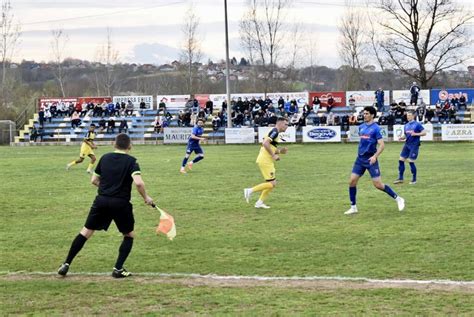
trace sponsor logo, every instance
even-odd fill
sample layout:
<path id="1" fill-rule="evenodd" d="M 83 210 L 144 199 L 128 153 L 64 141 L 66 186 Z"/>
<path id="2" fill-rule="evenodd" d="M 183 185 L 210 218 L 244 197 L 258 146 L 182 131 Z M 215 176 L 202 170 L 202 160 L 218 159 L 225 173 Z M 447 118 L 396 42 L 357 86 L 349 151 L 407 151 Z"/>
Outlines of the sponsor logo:
<path id="1" fill-rule="evenodd" d="M 317 140 L 328 140 L 334 138 L 337 134 L 335 130 L 324 128 L 316 128 L 307 132 L 307 136 L 312 139 Z"/>

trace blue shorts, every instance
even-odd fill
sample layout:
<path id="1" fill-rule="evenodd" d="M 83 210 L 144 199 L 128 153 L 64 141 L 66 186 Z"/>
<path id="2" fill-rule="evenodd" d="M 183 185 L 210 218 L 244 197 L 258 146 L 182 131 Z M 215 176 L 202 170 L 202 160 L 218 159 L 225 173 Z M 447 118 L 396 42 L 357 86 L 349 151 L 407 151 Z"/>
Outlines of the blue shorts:
<path id="1" fill-rule="evenodd" d="M 417 159 L 419 151 L 419 145 L 414 145 L 410 146 L 406 144 L 405 144 L 401 152 L 400 157 L 402 157 L 406 159 L 415 160 Z"/>
<path id="2" fill-rule="evenodd" d="M 200 145 L 199 144 L 197 145 L 188 145 L 186 150 L 186 154 L 192 154 L 190 153 L 195 152 L 197 154 L 202 154 L 204 153 Z"/>
<path id="3" fill-rule="evenodd" d="M 372 178 L 376 178 L 381 176 L 378 160 L 372 165 L 370 165 L 369 158 L 371 157 L 364 157 L 358 156 L 354 164 L 352 171 L 352 173 L 362 176 L 364 174 L 365 170 L 368 170 L 371 177 Z"/>

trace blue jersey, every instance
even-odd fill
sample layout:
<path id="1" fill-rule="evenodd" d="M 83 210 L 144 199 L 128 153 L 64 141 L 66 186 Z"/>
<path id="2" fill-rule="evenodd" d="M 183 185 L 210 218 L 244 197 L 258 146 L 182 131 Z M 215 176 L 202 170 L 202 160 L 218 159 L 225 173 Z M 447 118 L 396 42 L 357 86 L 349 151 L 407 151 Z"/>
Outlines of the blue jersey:
<path id="1" fill-rule="evenodd" d="M 192 131 L 192 134 L 198 137 L 201 137 L 204 131 L 203 127 L 200 127 L 196 125 L 196 127 L 195 125 Z M 199 145 L 199 140 L 194 139 L 190 137 L 188 141 L 188 147 L 200 146 Z"/>
<path id="2" fill-rule="evenodd" d="M 414 120 L 413 120 L 404 125 L 404 132 L 406 136 L 406 144 L 409 146 L 418 146 L 420 143 L 420 136 L 412 136 L 412 133 L 419 133 L 423 131 L 424 127 L 418 122 Z"/>
<path id="3" fill-rule="evenodd" d="M 358 156 L 371 156 L 376 153 L 377 149 L 377 140 L 382 139 L 382 135 L 380 129 L 377 123 L 373 123 L 369 125 L 364 123 L 359 126 L 359 131 L 360 141 L 358 149 Z"/>

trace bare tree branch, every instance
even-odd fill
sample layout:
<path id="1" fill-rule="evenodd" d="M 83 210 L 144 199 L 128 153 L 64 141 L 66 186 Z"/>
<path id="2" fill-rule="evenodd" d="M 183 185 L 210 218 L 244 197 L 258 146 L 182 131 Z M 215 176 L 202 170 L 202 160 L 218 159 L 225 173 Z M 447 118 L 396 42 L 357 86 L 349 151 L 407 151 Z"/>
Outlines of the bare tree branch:
<path id="1" fill-rule="evenodd" d="M 66 45 L 69 39 L 68 35 L 64 31 L 63 29 L 59 29 L 53 30 L 51 32 L 52 35 L 51 46 L 53 57 L 53 62 L 55 66 L 54 73 L 53 71 L 55 77 L 58 82 L 62 96 L 62 97 L 66 97 L 65 88 L 64 89 L 65 84 L 66 74 L 65 70 L 62 65 L 64 61 L 64 53 Z"/>

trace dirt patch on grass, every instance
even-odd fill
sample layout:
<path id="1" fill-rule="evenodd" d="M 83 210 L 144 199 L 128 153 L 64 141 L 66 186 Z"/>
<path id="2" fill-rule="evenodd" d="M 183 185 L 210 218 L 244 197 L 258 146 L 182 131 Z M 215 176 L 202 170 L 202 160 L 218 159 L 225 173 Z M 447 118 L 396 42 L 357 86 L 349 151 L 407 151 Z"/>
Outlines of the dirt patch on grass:
<path id="1" fill-rule="evenodd" d="M 434 291 L 457 292 L 474 294 L 474 282 L 456 283 L 449 283 L 413 281 L 379 280 L 356 281 L 332 279 L 261 279 L 250 277 L 200 276 L 191 277 L 187 276 L 148 276 L 137 273 L 125 280 L 140 284 L 175 284 L 190 287 L 198 287 L 202 286 L 211 287 L 228 287 L 245 288 L 268 287 L 302 289 L 311 290 L 358 289 L 379 289 L 386 288 L 411 289 L 425 291 Z M 66 280 L 72 282 L 98 282 L 117 281 L 105 274 L 70 274 L 64 278 L 52 273 L 43 274 L 31 273 L 13 273 L 11 274 L 0 275 L 0 281 L 57 280 Z"/>

